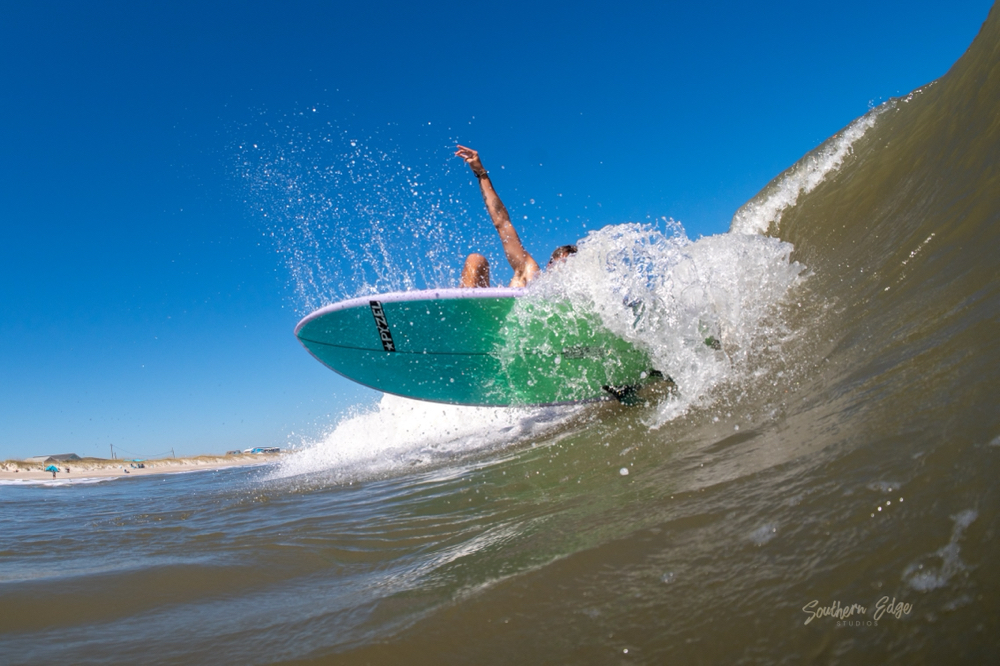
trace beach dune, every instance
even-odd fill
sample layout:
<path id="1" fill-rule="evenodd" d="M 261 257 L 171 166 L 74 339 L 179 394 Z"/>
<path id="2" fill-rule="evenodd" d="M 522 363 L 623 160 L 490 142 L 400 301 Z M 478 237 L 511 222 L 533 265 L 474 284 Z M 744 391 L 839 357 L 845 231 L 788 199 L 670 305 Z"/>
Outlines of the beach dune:
<path id="1" fill-rule="evenodd" d="M 85 458 L 69 461 L 47 462 L 33 462 L 17 460 L 8 460 L 0 463 L 0 481 L 18 481 L 52 480 L 53 472 L 44 470 L 52 464 L 59 468 L 55 479 L 80 479 L 187 472 L 200 470 L 204 471 L 239 466 L 252 466 L 274 461 L 280 457 L 281 453 L 208 455 L 191 457 L 136 461 L 94 458 Z"/>

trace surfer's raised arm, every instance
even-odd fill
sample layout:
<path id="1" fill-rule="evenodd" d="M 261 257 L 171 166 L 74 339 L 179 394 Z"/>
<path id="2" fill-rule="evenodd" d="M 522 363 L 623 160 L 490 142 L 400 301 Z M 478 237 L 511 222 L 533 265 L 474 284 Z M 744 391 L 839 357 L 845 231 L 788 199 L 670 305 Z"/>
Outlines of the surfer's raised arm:
<path id="1" fill-rule="evenodd" d="M 510 287 L 523 287 L 541 271 L 538 264 L 524 248 L 512 223 L 508 212 L 493 187 L 486 170 L 482 164 L 477 151 L 470 148 L 458 145 L 456 155 L 464 159 L 478 179 L 485 205 L 502 242 L 507 260 L 515 272 Z M 485 257 L 474 253 L 467 259 L 462 275 L 462 287 L 489 286 L 489 269 Z"/>

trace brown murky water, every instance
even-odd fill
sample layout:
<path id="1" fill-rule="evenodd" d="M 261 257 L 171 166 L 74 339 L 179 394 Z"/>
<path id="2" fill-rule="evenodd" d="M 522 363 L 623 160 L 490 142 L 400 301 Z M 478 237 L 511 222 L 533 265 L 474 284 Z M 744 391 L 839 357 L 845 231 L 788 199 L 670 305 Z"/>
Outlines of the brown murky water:
<path id="1" fill-rule="evenodd" d="M 783 336 L 744 346 L 737 371 L 714 385 L 682 415 L 657 426 L 656 407 L 588 406 L 548 429 L 511 431 L 509 445 L 362 472 L 297 474 L 239 470 L 61 486 L 0 487 L 0 662 L 7 663 L 619 663 L 992 663 L 1000 652 L 1000 570 L 996 566 L 1000 500 L 1000 162 L 1000 16 L 995 8 L 970 51 L 942 80 L 874 112 L 864 132 L 847 143 L 837 136 L 780 177 L 749 206 L 761 208 L 837 146 L 848 146 L 838 167 L 771 215 L 768 234 L 794 244 L 793 258 L 809 270 L 772 313 Z"/>

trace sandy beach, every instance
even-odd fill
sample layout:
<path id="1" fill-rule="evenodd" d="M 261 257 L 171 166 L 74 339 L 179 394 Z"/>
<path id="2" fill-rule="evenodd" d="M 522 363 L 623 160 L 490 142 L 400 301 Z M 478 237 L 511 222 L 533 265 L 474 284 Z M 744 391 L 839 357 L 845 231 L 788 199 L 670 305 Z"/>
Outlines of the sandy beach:
<path id="1" fill-rule="evenodd" d="M 44 469 L 53 464 L 59 468 L 55 478 L 63 480 L 104 478 L 125 476 L 205 471 L 238 466 L 251 466 L 264 464 L 278 459 L 282 454 L 278 453 L 269 454 L 246 454 L 162 459 L 138 462 L 95 458 L 85 458 L 80 460 L 49 463 L 29 463 L 24 461 L 8 460 L 0 464 L 0 482 L 53 480 L 53 473 Z"/>

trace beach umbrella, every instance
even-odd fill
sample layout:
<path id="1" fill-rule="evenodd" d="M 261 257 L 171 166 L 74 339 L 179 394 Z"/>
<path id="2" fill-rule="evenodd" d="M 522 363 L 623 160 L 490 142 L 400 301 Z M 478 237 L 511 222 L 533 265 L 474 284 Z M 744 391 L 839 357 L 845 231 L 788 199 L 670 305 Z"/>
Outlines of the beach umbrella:
<path id="1" fill-rule="evenodd" d="M 54 465 L 50 465 L 44 469 L 47 472 L 58 472 L 59 470 L 60 469 L 56 466 Z"/>

